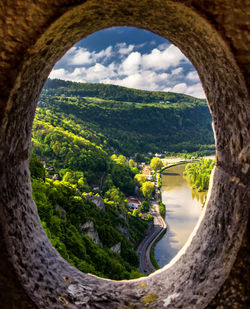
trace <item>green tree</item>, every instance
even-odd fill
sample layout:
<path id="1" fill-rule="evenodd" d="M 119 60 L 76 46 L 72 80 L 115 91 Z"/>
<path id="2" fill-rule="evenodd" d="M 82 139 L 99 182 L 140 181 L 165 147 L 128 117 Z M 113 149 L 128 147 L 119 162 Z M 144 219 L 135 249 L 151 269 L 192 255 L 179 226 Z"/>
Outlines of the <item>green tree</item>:
<path id="1" fill-rule="evenodd" d="M 135 178 L 135 179 L 138 183 L 141 187 L 142 185 L 147 179 L 146 175 L 142 174 L 136 174 L 134 178 Z"/>
<path id="2" fill-rule="evenodd" d="M 143 196 L 147 199 L 151 199 L 149 198 L 151 197 L 154 190 L 154 186 L 152 182 L 148 181 L 147 181 L 143 183 L 141 188 Z"/>
<path id="3" fill-rule="evenodd" d="M 132 173 L 137 174 L 138 173 L 138 169 L 135 165 L 135 163 L 131 158 L 129 161 L 129 167 L 132 172 Z"/>
<path id="4" fill-rule="evenodd" d="M 131 158 L 129 161 L 129 166 L 130 168 L 135 167 L 135 164 L 133 160 Z"/>
<path id="5" fill-rule="evenodd" d="M 58 156 L 59 153 L 61 149 L 61 143 L 58 141 L 56 141 L 56 142 L 52 144 L 52 149 L 57 156 Z"/>
<path id="6" fill-rule="evenodd" d="M 121 165 L 126 165 L 126 157 L 124 155 L 121 155 L 117 158 L 116 162 Z"/>
<path id="7" fill-rule="evenodd" d="M 106 198 L 114 202 L 114 205 L 117 206 L 122 203 L 125 197 L 124 196 L 119 190 L 119 189 L 113 186 L 113 187 L 108 190 L 105 194 L 105 198 Z"/>
<path id="8" fill-rule="evenodd" d="M 146 218 L 147 221 L 153 221 L 154 219 L 154 217 L 150 214 L 148 214 Z"/>
<path id="9" fill-rule="evenodd" d="M 186 166 L 184 174 L 188 180 L 192 187 L 200 191 L 208 190 L 210 175 L 215 164 L 215 160 L 203 159 L 201 161 L 194 163 L 190 163 Z"/>
<path id="10" fill-rule="evenodd" d="M 141 208 L 141 212 L 146 213 L 144 212 L 148 212 L 150 207 L 150 203 L 147 201 L 143 201 L 142 204 Z"/>
<path id="11" fill-rule="evenodd" d="M 32 179 L 33 178 L 39 179 L 44 179 L 45 177 L 45 170 L 43 164 L 39 159 L 33 152 L 32 154 L 29 163 L 29 167 Z"/>
<path id="12" fill-rule="evenodd" d="M 159 158 L 156 157 L 152 158 L 152 159 L 150 163 L 150 166 L 152 169 L 153 170 L 156 172 L 162 168 L 163 166 L 162 160 Z"/>
<path id="13" fill-rule="evenodd" d="M 138 209 L 134 209 L 132 213 L 132 214 L 134 217 L 138 217 L 139 216 L 139 212 Z"/>

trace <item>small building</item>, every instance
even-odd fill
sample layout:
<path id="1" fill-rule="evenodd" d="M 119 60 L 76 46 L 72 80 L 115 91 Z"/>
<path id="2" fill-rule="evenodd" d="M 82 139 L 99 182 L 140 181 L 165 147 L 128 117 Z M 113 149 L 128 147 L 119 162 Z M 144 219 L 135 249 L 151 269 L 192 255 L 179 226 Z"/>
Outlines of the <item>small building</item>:
<path id="1" fill-rule="evenodd" d="M 128 203 L 129 208 L 134 209 L 138 209 L 141 205 L 141 203 L 137 198 L 133 197 L 130 197 L 126 198 L 126 199 Z"/>
<path id="2" fill-rule="evenodd" d="M 147 174 L 146 176 L 147 180 L 151 181 L 153 178 L 153 176 L 151 174 Z"/>
<path id="3" fill-rule="evenodd" d="M 144 168 L 146 164 L 147 163 L 143 162 L 139 164 L 138 167 L 140 168 Z"/>
<path id="4" fill-rule="evenodd" d="M 60 180 L 60 178 L 59 174 L 54 174 L 52 177 L 53 180 Z"/>
<path id="5" fill-rule="evenodd" d="M 146 219 L 148 215 L 148 213 L 143 213 L 141 214 L 140 215 L 140 216 L 142 219 Z"/>
<path id="6" fill-rule="evenodd" d="M 90 185 L 93 191 L 99 191 L 100 189 L 100 187 L 98 185 L 92 184 Z"/>
<path id="7" fill-rule="evenodd" d="M 150 175 L 151 174 L 151 170 L 150 166 L 145 166 L 143 170 L 142 169 L 142 174 L 146 175 Z"/>
<path id="8" fill-rule="evenodd" d="M 155 153 L 155 155 L 153 156 L 160 158 L 164 156 L 163 154 L 159 153 Z"/>

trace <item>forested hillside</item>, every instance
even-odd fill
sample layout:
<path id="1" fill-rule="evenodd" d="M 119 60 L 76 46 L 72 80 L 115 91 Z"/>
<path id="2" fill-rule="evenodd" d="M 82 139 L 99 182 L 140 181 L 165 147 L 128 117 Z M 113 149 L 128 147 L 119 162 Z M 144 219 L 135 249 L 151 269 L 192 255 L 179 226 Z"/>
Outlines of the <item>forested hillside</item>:
<path id="1" fill-rule="evenodd" d="M 48 79 L 44 87 L 48 94 L 52 94 L 57 96 L 66 95 L 64 96 L 91 97 L 95 97 L 107 100 L 117 101 L 124 102 L 147 103 L 158 103 L 161 101 L 168 101 L 172 103 L 176 103 L 177 102 L 186 104 L 193 103 L 198 103 L 202 102 L 205 103 L 205 100 L 195 98 L 187 95 L 176 93 L 169 92 L 151 91 L 139 90 L 120 86 L 96 83 L 82 83 L 67 81 L 56 79 Z"/>
<path id="2" fill-rule="evenodd" d="M 37 157 L 33 154 L 30 163 L 31 177 L 32 175 L 33 198 L 36 203 L 42 224 L 52 244 L 67 261 L 80 270 L 86 273 L 91 273 L 103 277 L 115 279 L 127 279 L 139 277 L 140 273 L 137 271 L 138 263 L 138 257 L 133 249 L 134 245 L 142 236 L 148 224 L 141 219 L 134 217 L 127 210 L 123 195 L 117 188 L 113 187 L 106 191 L 105 198 L 101 208 L 94 203 L 95 199 L 102 201 L 100 197 L 96 196 L 91 193 L 86 194 L 81 191 L 81 177 L 76 181 L 73 179 L 53 180 L 48 178 L 44 179 L 44 175 L 43 166 Z M 113 252 L 112 247 L 118 244 L 119 252 Z M 91 228 L 93 239 L 88 233 Z"/>
<path id="3" fill-rule="evenodd" d="M 135 189 L 134 175 L 137 171 L 132 162 L 128 163 L 124 156 L 112 156 L 95 143 L 99 144 L 103 137 L 84 129 L 69 119 L 52 114 L 49 110 L 38 108 L 34 122 L 32 138 L 32 155 L 30 161 L 30 168 L 32 180 L 33 196 L 36 203 L 41 221 L 47 234 L 53 245 L 65 259 L 82 271 L 108 278 L 117 279 L 128 279 L 141 276 L 137 269 L 139 260 L 134 248 L 144 233 L 148 225 L 147 221 L 132 215 L 127 206 L 125 197 L 134 193 Z"/>
<path id="4" fill-rule="evenodd" d="M 144 91 L 111 85 L 95 84 L 87 84 L 58 80 L 48 80 L 40 97 L 38 106 L 42 108 L 46 114 L 50 112 L 59 117 L 60 121 L 64 121 L 64 128 L 68 127 L 67 122 L 75 127 L 74 132 L 102 146 L 105 150 L 118 152 L 127 155 L 135 153 L 160 152 L 166 151 L 171 152 L 184 152 L 205 151 L 204 154 L 213 151 L 214 140 L 211 125 L 211 117 L 205 100 L 197 99 L 186 95 L 173 93 Z"/>

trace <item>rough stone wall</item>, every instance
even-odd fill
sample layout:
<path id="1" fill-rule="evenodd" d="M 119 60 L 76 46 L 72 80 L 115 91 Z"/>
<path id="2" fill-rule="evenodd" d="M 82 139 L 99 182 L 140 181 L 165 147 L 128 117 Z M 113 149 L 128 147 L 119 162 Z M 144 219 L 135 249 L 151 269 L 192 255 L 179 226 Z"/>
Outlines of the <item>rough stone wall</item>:
<path id="1" fill-rule="evenodd" d="M 216 296 L 213 300 L 207 307 L 207 309 L 224 308 L 229 305 L 231 309 L 250 308 L 250 245 L 250 235 L 249 231 L 250 229 L 249 225 L 250 220 L 248 218 L 248 226 L 242 242 L 242 244 L 233 267 L 227 279 Z"/>
<path id="2" fill-rule="evenodd" d="M 224 0 L 105 0 L 101 1 L 95 0 L 3 0 L 0 4 L 0 85 L 1 89 L 0 104 L 0 261 L 0 299 L 2 308 L 106 308 L 127 308 L 131 306 L 157 308 L 249 308 L 249 224 L 248 217 L 250 201 L 250 105 L 249 101 L 250 35 L 249 0 L 230 1 Z M 126 282 L 113 282 L 82 274 L 67 264 L 53 249 L 41 227 L 36 208 L 32 199 L 27 162 L 32 122 L 36 105 L 36 100 L 49 73 L 56 61 L 75 43 L 87 35 L 104 28 L 123 25 L 140 27 L 149 30 L 170 40 L 179 47 L 194 64 L 201 78 L 213 118 L 217 145 L 217 166 L 210 197 L 203 218 L 186 247 L 173 264 L 146 279 Z"/>

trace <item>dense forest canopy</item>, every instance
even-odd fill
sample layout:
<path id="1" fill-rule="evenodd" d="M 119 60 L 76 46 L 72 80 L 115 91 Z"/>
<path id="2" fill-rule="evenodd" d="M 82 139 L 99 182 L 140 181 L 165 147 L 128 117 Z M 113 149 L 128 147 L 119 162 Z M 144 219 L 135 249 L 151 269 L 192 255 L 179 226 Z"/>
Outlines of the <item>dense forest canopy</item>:
<path id="1" fill-rule="evenodd" d="M 85 166 L 80 156 L 71 156 L 69 149 L 77 146 L 77 138 L 64 141 L 63 146 L 69 154 L 68 159 L 58 156 L 60 152 L 54 153 L 55 143 L 51 143 L 53 137 L 58 140 L 58 136 L 52 134 L 52 138 L 41 140 L 44 148 L 48 147 L 42 154 L 47 166 L 46 171 L 43 164 L 34 152 L 41 154 L 35 144 L 30 160 L 30 168 L 34 201 L 36 202 L 41 222 L 52 244 L 67 261 L 82 271 L 103 277 L 115 279 L 129 279 L 142 276 L 137 270 L 139 259 L 133 248 L 143 235 L 147 226 L 147 222 L 136 216 L 132 215 L 127 206 L 125 194 L 134 192 L 135 186 L 133 178 L 134 174 L 126 163 L 118 163 L 113 160 L 105 153 L 101 153 L 103 163 L 107 170 L 102 173 L 96 169 L 96 165 Z M 89 152 L 87 142 L 85 146 L 89 157 L 93 160 L 100 149 L 96 147 Z M 98 244 L 86 235 L 86 225 L 92 228 L 92 232 L 98 240 Z M 101 186 L 101 191 L 91 187 L 89 182 L 93 180 Z M 112 252 L 111 247 L 118 245 L 120 253 Z M 74 167 L 70 165 L 71 160 L 76 162 Z M 53 161 L 56 154 L 57 161 Z M 98 205 L 93 201 L 99 201 Z"/>
<path id="2" fill-rule="evenodd" d="M 66 129 L 66 122 L 70 121 L 75 130 L 82 131 L 83 137 L 87 138 L 109 151 L 114 151 L 128 156 L 134 153 L 161 152 L 165 151 L 172 152 L 188 152 L 203 151 L 205 155 L 214 151 L 214 139 L 211 124 L 212 120 L 205 100 L 195 98 L 182 94 L 167 92 L 143 91 L 112 85 L 81 83 L 49 79 L 46 84 L 39 100 L 38 106 L 42 108 L 43 112 L 50 112 L 54 115 L 60 117 Z"/>

